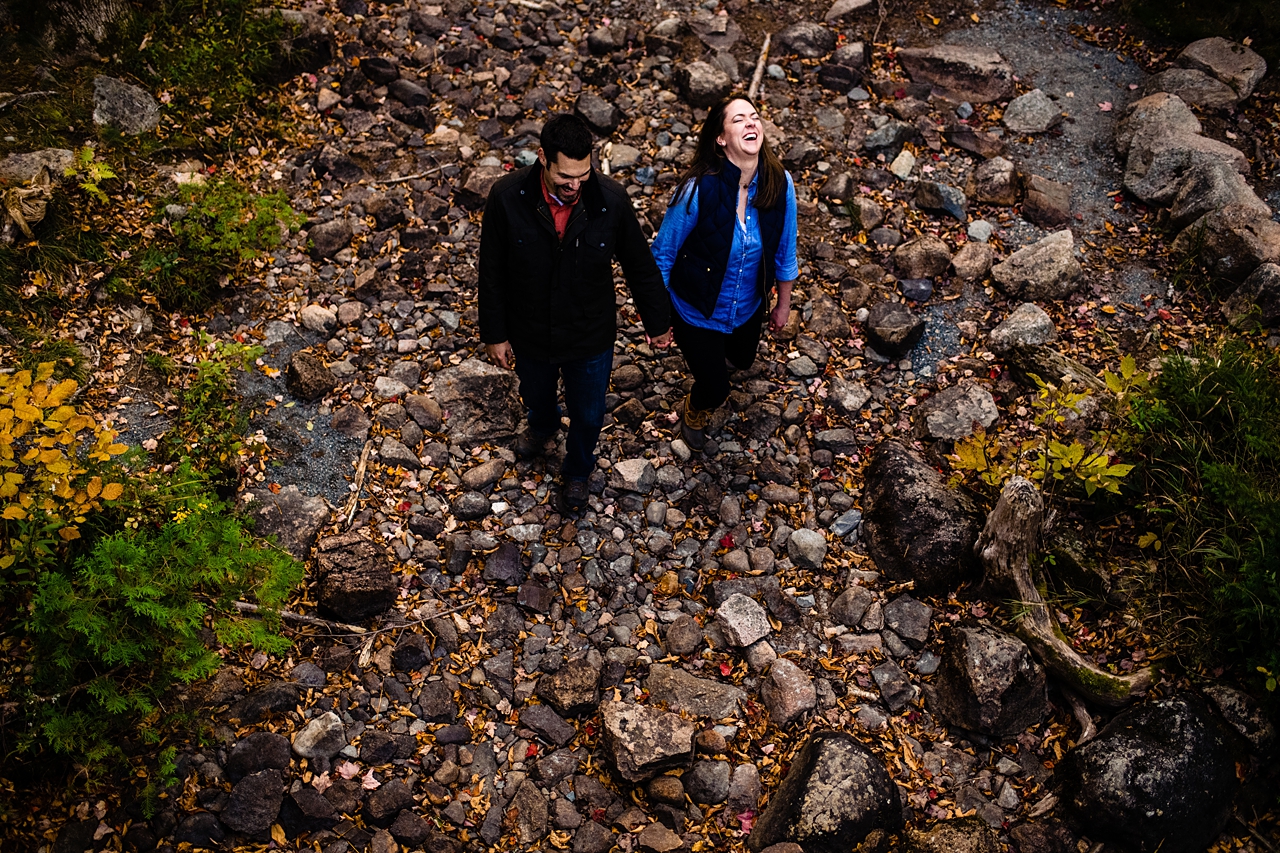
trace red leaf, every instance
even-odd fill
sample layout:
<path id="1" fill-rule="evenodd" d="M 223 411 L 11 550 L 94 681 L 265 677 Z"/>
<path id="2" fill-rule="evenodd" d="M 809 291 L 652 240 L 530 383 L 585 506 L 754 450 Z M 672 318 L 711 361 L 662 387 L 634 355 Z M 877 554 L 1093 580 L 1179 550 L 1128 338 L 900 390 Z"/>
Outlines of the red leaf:
<path id="1" fill-rule="evenodd" d="M 536 743 L 530 743 L 528 746 L 525 758 L 530 758 L 536 756 L 538 753 L 538 747 Z"/>
<path id="2" fill-rule="evenodd" d="M 732 533 L 726 533 L 719 541 L 719 545 L 724 548 L 733 548 L 735 544 L 735 541 Z"/>
<path id="3" fill-rule="evenodd" d="M 723 662 L 719 664 L 719 668 L 722 675 L 726 677 L 730 676 L 732 669 L 731 665 Z"/>
<path id="4" fill-rule="evenodd" d="M 409 511 L 411 507 L 411 503 L 406 500 L 400 502 L 397 506 L 397 510 L 400 512 L 405 512 Z"/>
<path id="5" fill-rule="evenodd" d="M 1159 308 L 1156 313 L 1162 320 L 1166 321 L 1170 321 L 1172 317 L 1171 313 L 1167 310 L 1163 308 Z"/>

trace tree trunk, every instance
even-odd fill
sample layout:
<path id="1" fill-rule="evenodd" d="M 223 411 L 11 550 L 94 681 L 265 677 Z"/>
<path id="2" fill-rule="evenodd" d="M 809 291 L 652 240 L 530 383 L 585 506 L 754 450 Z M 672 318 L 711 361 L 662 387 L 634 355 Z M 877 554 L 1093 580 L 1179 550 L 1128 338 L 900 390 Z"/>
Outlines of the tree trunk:
<path id="1" fill-rule="evenodd" d="M 1042 596 L 1032 572 L 1032 559 L 1037 549 L 1044 516 L 1043 500 L 1036 486 L 1025 478 L 1015 477 L 1005 484 L 999 501 L 990 514 L 975 547 L 984 566 L 987 583 L 1013 598 L 1021 612 L 1015 615 L 1016 631 L 1052 674 L 1087 701 L 1111 707 L 1123 706 L 1146 692 L 1154 684 L 1153 672 L 1148 668 L 1123 676 L 1106 672 L 1083 658 L 1059 631 L 1052 613 Z"/>

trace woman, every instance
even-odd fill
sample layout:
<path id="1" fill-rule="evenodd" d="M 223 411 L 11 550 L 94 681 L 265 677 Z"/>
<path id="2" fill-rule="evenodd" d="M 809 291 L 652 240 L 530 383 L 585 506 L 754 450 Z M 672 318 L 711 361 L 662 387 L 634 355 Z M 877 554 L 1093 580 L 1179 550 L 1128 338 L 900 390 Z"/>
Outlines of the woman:
<path id="1" fill-rule="evenodd" d="M 711 111 L 701 129 L 692 163 L 684 174 L 651 248 L 672 299 L 674 336 L 695 381 L 683 404 L 680 435 L 692 450 L 701 451 L 710 415 L 728 398 L 730 387 L 726 359 L 740 371 L 753 364 L 766 314 L 766 295 L 776 287 L 777 298 L 767 317 L 770 330 L 776 333 L 788 322 L 792 287 L 798 275 L 796 202 L 793 181 L 767 143 L 759 113 L 747 98 L 735 95 L 719 103 Z"/>

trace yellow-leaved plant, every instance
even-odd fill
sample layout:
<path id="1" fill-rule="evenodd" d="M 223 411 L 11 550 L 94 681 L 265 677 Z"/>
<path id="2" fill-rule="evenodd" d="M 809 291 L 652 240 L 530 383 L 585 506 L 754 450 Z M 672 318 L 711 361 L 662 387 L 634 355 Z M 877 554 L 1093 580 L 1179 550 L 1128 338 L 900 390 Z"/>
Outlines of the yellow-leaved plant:
<path id="1" fill-rule="evenodd" d="M 124 486 L 102 475 L 103 465 L 128 449 L 116 441 L 117 433 L 101 425 L 92 416 L 78 410 L 72 401 L 79 384 L 73 379 L 53 380 L 54 362 L 44 362 L 34 370 L 0 373 L 0 578 L 0 584 L 29 578 L 33 567 L 56 556 L 60 548 L 80 537 L 80 527 L 91 512 L 102 509 L 102 502 L 121 498 Z"/>

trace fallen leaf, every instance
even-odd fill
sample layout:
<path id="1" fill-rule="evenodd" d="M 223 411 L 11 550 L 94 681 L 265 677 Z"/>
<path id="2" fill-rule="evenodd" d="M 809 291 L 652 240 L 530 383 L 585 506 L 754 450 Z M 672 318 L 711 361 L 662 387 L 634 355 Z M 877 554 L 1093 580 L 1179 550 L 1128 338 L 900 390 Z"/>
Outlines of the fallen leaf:
<path id="1" fill-rule="evenodd" d="M 1098 104 L 1100 111 L 1107 112 L 1112 111 L 1113 107 L 1112 103 L 1108 101 L 1105 101 Z"/>
<path id="2" fill-rule="evenodd" d="M 348 761 L 343 761 L 335 768 L 337 772 L 343 778 L 349 780 L 360 774 L 359 767 L 353 763 Z"/>
<path id="3" fill-rule="evenodd" d="M 376 779 L 374 773 L 375 771 L 371 768 L 362 779 L 361 785 L 364 790 L 375 790 L 380 787 L 381 782 Z"/>

